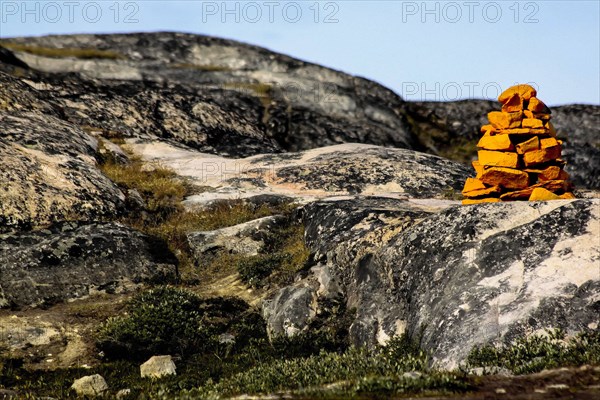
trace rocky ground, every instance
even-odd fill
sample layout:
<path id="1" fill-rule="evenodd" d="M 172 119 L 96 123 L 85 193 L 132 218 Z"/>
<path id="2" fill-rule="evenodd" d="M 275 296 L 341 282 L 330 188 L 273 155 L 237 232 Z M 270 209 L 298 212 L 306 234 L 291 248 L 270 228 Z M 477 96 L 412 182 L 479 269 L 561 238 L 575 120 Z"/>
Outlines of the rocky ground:
<path id="1" fill-rule="evenodd" d="M 460 192 L 466 178 L 474 175 L 469 166 L 486 112 L 500 107 L 493 102 L 474 100 L 445 103 L 409 103 L 379 84 L 252 46 L 221 39 L 186 34 L 152 33 L 123 35 L 86 35 L 4 39 L 0 44 L 0 396 L 70 397 L 73 380 L 93 371 L 103 374 L 111 397 L 124 388 L 121 398 L 189 398 L 265 393 L 302 398 L 360 396 L 445 398 L 459 394 L 465 398 L 594 398 L 600 394 L 600 339 L 600 285 L 599 106 L 572 105 L 553 108 L 553 120 L 566 145 L 564 155 L 577 188 L 577 200 L 461 206 Z M 178 376 L 156 381 L 133 380 L 142 361 L 157 352 L 173 353 Z M 418 349 L 401 347 L 393 364 L 380 347 L 400 337 L 418 342 Z M 489 364 L 489 344 L 497 349 L 524 346 L 517 356 L 497 355 L 494 367 Z M 156 305 L 147 288 L 184 287 L 187 293 L 160 291 Z M 354 345 L 373 353 L 374 364 L 361 365 L 367 355 L 351 353 Z M 365 376 L 341 373 L 347 363 Z M 273 376 L 281 370 L 299 371 L 292 377 Z M 565 336 L 540 340 L 557 328 Z M 322 373 L 309 379 L 302 374 L 321 369 Z M 201 328 L 185 325 L 197 317 Z M 524 364 L 500 363 L 513 357 Z M 488 349 L 476 357 L 472 349 Z M 267 376 L 271 383 L 256 386 Z"/>

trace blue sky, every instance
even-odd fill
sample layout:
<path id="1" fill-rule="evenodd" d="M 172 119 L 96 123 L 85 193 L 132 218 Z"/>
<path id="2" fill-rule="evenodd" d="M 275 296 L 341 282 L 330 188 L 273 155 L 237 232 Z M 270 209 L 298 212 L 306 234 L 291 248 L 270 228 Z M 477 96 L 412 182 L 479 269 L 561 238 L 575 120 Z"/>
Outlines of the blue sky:
<path id="1" fill-rule="evenodd" d="M 62 0 L 48 1 L 0 0 L 0 37 L 50 34 L 127 32 L 169 30 L 206 34 L 244 41 L 377 81 L 391 88 L 409 100 L 453 100 L 461 98 L 494 98 L 499 90 L 515 83 L 532 82 L 538 89 L 539 97 L 551 105 L 574 103 L 600 104 L 600 0 L 580 1 L 336 1 L 198 1 L 128 1 L 104 0 L 88 1 Z"/>

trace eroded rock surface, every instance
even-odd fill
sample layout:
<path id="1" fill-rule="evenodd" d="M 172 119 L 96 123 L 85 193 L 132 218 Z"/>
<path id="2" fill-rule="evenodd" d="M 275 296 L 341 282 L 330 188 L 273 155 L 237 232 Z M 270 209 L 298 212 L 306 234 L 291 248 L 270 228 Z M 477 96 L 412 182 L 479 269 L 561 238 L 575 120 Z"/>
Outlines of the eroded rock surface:
<path id="1" fill-rule="evenodd" d="M 43 82 L 55 100 L 64 106 L 66 117 L 72 122 L 121 133 L 126 136 L 156 135 L 177 140 L 200 150 L 219 154 L 241 156 L 285 150 L 294 151 L 347 142 L 359 142 L 398 147 L 413 147 L 413 138 L 401 109 L 403 102 L 401 98 L 386 88 L 373 82 L 238 42 L 199 35 L 163 32 L 119 35 L 79 35 L 4 39 L 2 44 L 15 49 L 15 56 L 37 72 L 31 72 L 31 81 L 38 83 Z M 81 59 L 57 52 L 52 58 L 14 45 L 50 48 L 83 48 L 97 51 L 97 58 Z"/>
<path id="2" fill-rule="evenodd" d="M 379 200 L 365 209 L 351 203 L 313 204 L 306 207 L 307 241 L 314 253 L 315 268 L 306 278 L 281 291 L 267 307 L 265 313 L 271 332 L 278 334 L 294 334 L 303 329 L 317 313 L 328 292 L 343 297 L 349 307 L 357 307 L 357 313 L 350 329 L 351 340 L 356 344 L 367 345 L 386 342 L 392 335 L 405 332 L 422 337 L 422 346 L 433 354 L 435 361 L 444 367 L 453 367 L 463 360 L 473 346 L 496 341 L 509 342 L 516 337 L 551 328 L 561 328 L 571 332 L 597 328 L 600 290 L 600 200 L 589 200 L 496 204 L 473 206 L 452 206 L 440 212 L 428 213 L 398 202 L 382 212 Z M 313 299 L 303 307 L 297 302 L 281 301 L 282 296 L 294 298 L 289 292 L 301 294 L 309 290 Z M 282 320 L 295 321 L 295 330 L 283 325 Z M 326 268 L 330 278 L 322 280 L 322 268 Z"/>
<path id="3" fill-rule="evenodd" d="M 469 169 L 458 163 L 424 153 L 407 150 L 357 144 L 347 144 L 315 149 L 297 153 L 267 154 L 240 159 L 219 157 L 169 145 L 163 142 L 143 142 L 131 142 L 131 148 L 145 160 L 167 166 L 181 175 L 189 178 L 199 186 L 205 187 L 203 193 L 189 197 L 186 201 L 187 205 L 202 204 L 218 199 L 236 199 L 268 194 L 308 201 L 319 198 L 352 194 L 384 194 L 417 198 L 447 197 L 460 192 L 462 182 L 469 174 Z"/>
<path id="4" fill-rule="evenodd" d="M 284 220 L 283 216 L 269 216 L 257 219 L 230 227 L 209 231 L 205 231 L 193 232 L 188 235 L 188 242 L 194 254 L 196 262 L 200 265 L 205 261 L 219 252 L 224 251 L 230 254 L 235 254 L 251 256 L 256 255 L 265 247 L 265 242 L 270 234 L 276 227 L 281 225 Z"/>
<path id="5" fill-rule="evenodd" d="M 454 200 L 471 168 L 448 159 L 470 162 L 483 120 L 494 103 L 475 100 L 441 103 L 407 103 L 389 90 L 373 82 L 237 42 L 188 34 L 145 33 L 141 34 L 56 36 L 2 40 L 16 51 L 0 47 L 0 308 L 28 308 L 103 293 L 123 292 L 141 282 L 162 282 L 176 271 L 176 261 L 162 243 L 115 222 L 123 209 L 143 210 L 141 194 L 131 189 L 126 195 L 99 171 L 97 161 L 104 153 L 126 165 L 128 156 L 115 145 L 98 146 L 98 137 L 124 142 L 147 162 L 167 166 L 202 190 L 184 202 L 187 207 L 203 207 L 216 200 L 244 199 L 257 204 L 294 200 L 304 205 L 305 240 L 311 251 L 310 264 L 286 287 L 277 286 L 262 308 L 271 336 L 303 333 L 332 301 L 356 310 L 349 330 L 351 343 L 371 346 L 403 332 L 423 336 L 423 345 L 441 366 L 455 366 L 475 344 L 504 341 L 545 328 L 562 327 L 571 332 L 599 328 L 599 199 L 524 204 L 518 203 L 464 207 Z M 576 188 L 598 188 L 599 106 L 574 105 L 553 108 L 553 117 Z M 11 320 L 10 332 L 26 332 L 21 341 L 8 343 L 21 351 L 44 356 L 61 343 L 59 366 L 78 364 L 85 337 L 64 338 L 75 330 L 58 310 L 49 320 L 32 315 Z M 271 218 L 235 227 L 190 235 L 199 260 L 221 250 L 251 255 L 262 247 L 262 236 L 278 225 Z M 235 279 L 198 289 L 204 293 L 247 296 L 248 286 Z M 92 57 L 69 54 L 74 49 L 92 49 Z M 34 47 L 54 50 L 54 56 L 35 54 Z M 6 309 L 0 319 L 8 321 L 12 312 Z M 93 327 L 93 311 L 86 321 Z M 446 158 L 414 151 L 423 150 Z"/>
<path id="6" fill-rule="evenodd" d="M 97 223 L 87 224 L 66 222 L 56 224 L 46 229 L 34 231 L 0 235 L 0 308 L 19 308 L 43 305 L 48 305 L 70 299 L 84 297 L 98 291 L 113 293 L 128 290 L 140 283 L 149 281 L 164 282 L 173 278 L 176 272 L 176 260 L 164 244 L 159 241 L 116 223 Z"/>
<path id="7" fill-rule="evenodd" d="M 0 180 L 2 184 L 0 191 L 0 232 L 10 229 L 39 226 L 60 220 L 69 219 L 93 220 L 109 216 L 115 216 L 124 205 L 124 196 L 114 183 L 104 176 L 97 167 L 95 157 L 98 141 L 76 127 L 48 114 L 20 111 L 5 112 L 0 110 Z"/>

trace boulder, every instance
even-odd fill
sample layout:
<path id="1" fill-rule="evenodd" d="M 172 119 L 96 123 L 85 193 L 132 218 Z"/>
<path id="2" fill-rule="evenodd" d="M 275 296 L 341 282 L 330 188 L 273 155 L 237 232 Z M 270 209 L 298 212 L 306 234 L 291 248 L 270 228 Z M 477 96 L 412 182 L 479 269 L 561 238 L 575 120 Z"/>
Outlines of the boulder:
<path id="1" fill-rule="evenodd" d="M 356 204 L 341 202 L 319 202 L 307 206 L 305 212 L 307 242 L 312 252 L 315 265 L 327 268 L 346 306 L 357 309 L 350 330 L 351 342 L 358 345 L 385 343 L 392 336 L 403 333 L 420 338 L 423 348 L 431 353 L 437 365 L 452 368 L 463 362 L 472 347 L 488 343 L 509 343 L 518 337 L 547 329 L 560 328 L 572 333 L 597 327 L 599 322 L 600 272 L 598 265 L 600 226 L 600 199 L 527 203 L 523 202 L 449 207 L 440 211 L 417 209 L 408 202 L 387 203 L 384 209 L 379 199 Z M 308 327 L 311 315 L 318 314 L 326 302 L 316 273 L 312 269 L 305 277 L 278 292 L 268 304 L 265 313 L 269 329 L 278 334 L 296 332 L 285 327 L 285 314 L 296 328 Z M 299 301 L 281 301 L 298 297 L 309 289 L 313 299 L 298 308 Z"/>
<path id="2" fill-rule="evenodd" d="M 287 287 L 281 289 L 263 303 L 263 315 L 267 322 L 267 329 L 271 338 L 281 335 L 293 336 L 308 329 L 311 321 L 318 315 L 321 307 L 318 303 L 342 297 L 348 309 L 355 308 L 360 315 L 355 319 L 370 318 L 385 311 L 379 306 L 385 303 L 385 299 L 377 294 L 372 296 L 376 291 L 364 288 L 378 285 L 361 266 L 371 257 L 373 253 L 405 228 L 426 217 L 433 211 L 447 206 L 447 204 L 433 202 L 428 206 L 395 199 L 379 197 L 357 197 L 350 199 L 334 199 L 315 202 L 306 205 L 303 210 L 306 242 L 311 251 L 313 266 L 306 277 Z"/>
<path id="3" fill-rule="evenodd" d="M 42 226 L 60 220 L 68 219 L 93 220 L 105 217 L 115 217 L 124 207 L 125 197 L 115 184 L 102 174 L 97 167 L 95 157 L 97 146 L 97 140 L 89 136 L 79 128 L 46 114 L 15 111 L 5 112 L 0 109 L 0 130 L 3 134 L 0 138 L 0 179 L 2 186 L 0 193 L 0 232 L 9 230 Z"/>
<path id="4" fill-rule="evenodd" d="M 140 366 L 141 378 L 161 378 L 165 376 L 172 375 L 176 375 L 176 367 L 170 355 L 165 355 L 161 356 L 154 356 L 152 357 Z"/>
<path id="5" fill-rule="evenodd" d="M 93 397 L 102 395 L 108 390 L 108 386 L 104 378 L 98 374 L 86 376 L 75 380 L 71 388 L 80 396 L 89 396 Z"/>
<path id="6" fill-rule="evenodd" d="M 206 259 L 220 251 L 224 251 L 231 254 L 249 255 L 248 256 L 256 255 L 265 247 L 265 242 L 269 237 L 271 231 L 276 227 L 282 224 L 286 219 L 281 216 L 268 216 L 230 227 L 209 231 L 201 231 L 188 234 L 188 242 L 198 264 L 202 264 L 202 261 Z"/>
<path id="7" fill-rule="evenodd" d="M 85 297 L 97 291 L 102 291 L 111 293 L 129 290 L 137 284 L 148 281 L 163 282 L 173 278 L 176 273 L 176 260 L 165 244 L 159 240 L 145 235 L 118 223 L 94 223 L 66 222 L 56 224 L 46 229 L 35 231 L 0 235 L 0 308 L 23 308 L 42 305 L 47 305 L 70 299 Z"/>

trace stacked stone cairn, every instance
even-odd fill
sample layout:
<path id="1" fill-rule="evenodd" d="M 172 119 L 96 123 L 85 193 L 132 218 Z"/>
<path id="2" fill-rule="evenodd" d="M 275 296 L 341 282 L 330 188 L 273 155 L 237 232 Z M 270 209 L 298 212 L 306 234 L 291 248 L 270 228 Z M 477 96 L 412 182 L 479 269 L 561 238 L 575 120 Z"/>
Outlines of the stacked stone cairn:
<path id="1" fill-rule="evenodd" d="M 536 91 L 532 86 L 523 84 L 511 87 L 502 93 L 498 98 L 503 110 L 490 112 L 488 116 L 489 124 L 480 128 L 483 135 L 478 143 L 478 160 L 471 162 L 477 174 L 475 178 L 467 178 L 462 194 L 465 198 L 462 204 L 524 200 L 534 201 L 564 199 L 573 199 L 572 188 L 568 175 L 564 170 L 566 162 L 561 159 L 562 141 L 556 138 L 556 132 L 551 122 L 551 112 L 542 101 L 536 97 Z"/>

